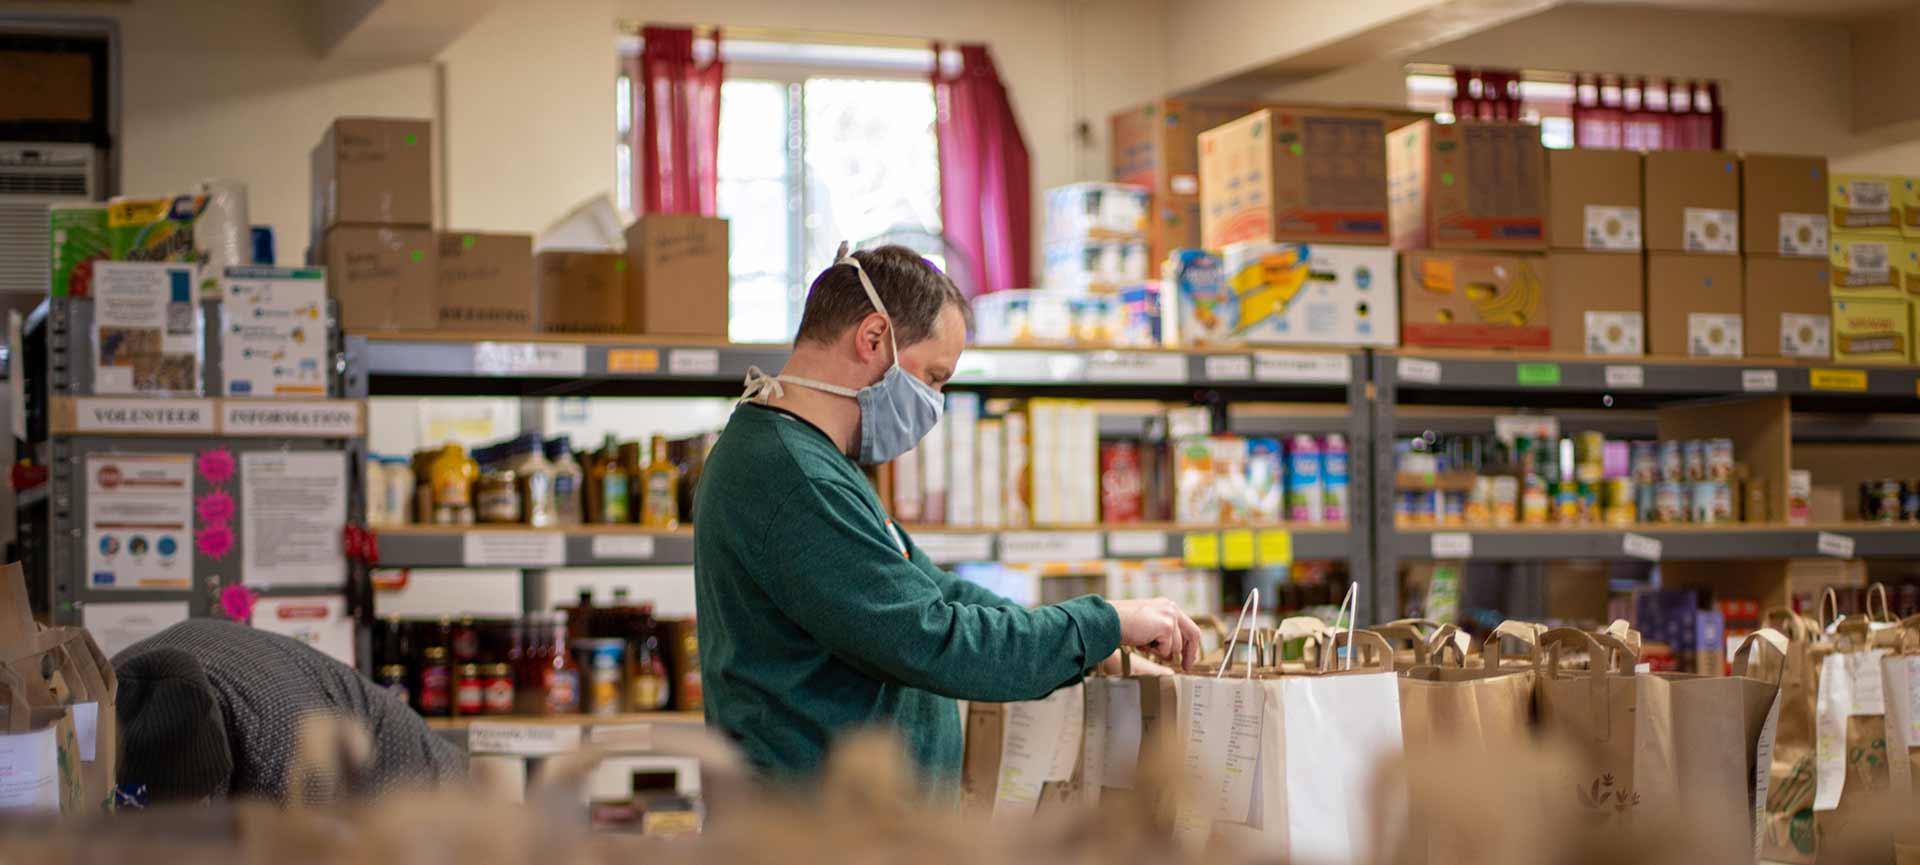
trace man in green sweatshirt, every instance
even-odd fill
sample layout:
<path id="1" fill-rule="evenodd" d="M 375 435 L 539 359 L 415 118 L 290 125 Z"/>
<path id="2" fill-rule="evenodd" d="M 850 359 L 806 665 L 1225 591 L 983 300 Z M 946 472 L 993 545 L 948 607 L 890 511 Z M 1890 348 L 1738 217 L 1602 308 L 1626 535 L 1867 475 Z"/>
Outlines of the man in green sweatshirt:
<path id="1" fill-rule="evenodd" d="M 771 778 L 800 781 L 814 773 L 837 735 L 862 726 L 889 725 L 901 733 L 925 779 L 935 784 L 957 780 L 963 750 L 955 700 L 1031 701 L 1078 680 L 1122 646 L 1145 648 L 1184 668 L 1198 652 L 1199 629 L 1167 599 L 1110 602 L 1093 595 L 1030 610 L 938 568 L 888 514 L 860 469 L 904 455 L 938 421 L 943 403 L 939 390 L 953 374 L 965 343 L 970 307 L 952 282 L 934 266 L 906 248 L 890 246 L 848 255 L 843 245 L 839 260 L 815 278 L 791 355 L 778 377 L 750 370 L 747 392 L 706 460 L 697 494 L 694 565 L 706 719 L 739 744 L 752 762 Z"/>

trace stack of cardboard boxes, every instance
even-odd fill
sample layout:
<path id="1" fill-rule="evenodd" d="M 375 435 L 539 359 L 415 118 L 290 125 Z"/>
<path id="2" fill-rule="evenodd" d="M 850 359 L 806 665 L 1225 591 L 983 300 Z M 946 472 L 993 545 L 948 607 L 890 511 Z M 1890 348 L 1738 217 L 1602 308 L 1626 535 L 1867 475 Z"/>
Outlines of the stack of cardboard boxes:
<path id="1" fill-rule="evenodd" d="M 1555 301 L 1548 293 L 1546 160 L 1536 127 L 1521 124 L 1463 120 L 1450 126 L 1424 120 L 1391 133 L 1386 139 L 1393 244 L 1404 251 L 1401 278 L 1401 341 L 1404 345 L 1545 350 L 1551 346 L 1550 318 Z"/>
<path id="2" fill-rule="evenodd" d="M 1827 219 L 1823 211 L 1827 172 L 1826 159 L 1816 157 L 1745 154 L 1741 160 L 1742 247 L 1744 252 L 1743 310 L 1745 355 L 1757 357 L 1827 359 L 1833 356 L 1828 292 Z"/>
<path id="3" fill-rule="evenodd" d="M 1166 263 L 1164 295 L 1169 340 L 1189 345 L 1252 344 L 1392 345 L 1396 338 L 1398 304 L 1393 251 L 1389 248 L 1386 141 L 1390 120 L 1378 112 L 1277 108 L 1260 110 L 1199 135 L 1202 249 L 1174 249 Z"/>
<path id="4" fill-rule="evenodd" d="M 1908 203 L 1914 200 L 1912 179 L 1884 175 L 1834 174 L 1826 189 L 1828 222 L 1831 232 L 1829 264 L 1834 358 L 1857 362 L 1904 363 L 1914 358 L 1913 297 L 1920 292 L 1920 250 L 1908 236 L 1920 237 L 1920 222 L 1910 225 L 1909 213 L 1919 220 L 1920 216 Z"/>
<path id="5" fill-rule="evenodd" d="M 1258 107 L 1251 102 L 1165 99 L 1112 115 L 1110 122 L 1111 174 L 1115 181 L 1140 187 L 1149 191 L 1149 216 L 1145 234 L 1150 262 L 1157 266 L 1175 249 L 1201 247 L 1198 135 L 1243 116 Z"/>
<path id="6" fill-rule="evenodd" d="M 1643 205 L 1642 160 L 1638 152 L 1613 150 L 1557 150 L 1547 153 L 1549 265 L 1553 277 L 1550 322 L 1552 350 L 1560 353 L 1637 356 L 1645 353 L 1645 247 L 1642 228 Z"/>
<path id="7" fill-rule="evenodd" d="M 1662 151 L 1647 154 L 1644 160 L 1644 192 L 1647 256 L 1647 339 L 1651 354 L 1738 358 L 1746 354 L 1742 262 L 1740 255 L 1740 176 L 1738 159 L 1731 153 L 1708 151 Z"/>
<path id="8" fill-rule="evenodd" d="M 308 262 L 327 266 L 329 292 L 339 303 L 342 329 L 351 332 L 434 329 L 491 334 L 626 332 L 726 339 L 728 319 L 727 222 L 718 218 L 672 215 L 647 216 L 628 229 L 626 252 L 543 251 L 536 262 L 531 234 L 436 230 L 432 227 L 431 123 L 419 119 L 339 118 L 328 127 L 312 154 L 312 232 Z"/>

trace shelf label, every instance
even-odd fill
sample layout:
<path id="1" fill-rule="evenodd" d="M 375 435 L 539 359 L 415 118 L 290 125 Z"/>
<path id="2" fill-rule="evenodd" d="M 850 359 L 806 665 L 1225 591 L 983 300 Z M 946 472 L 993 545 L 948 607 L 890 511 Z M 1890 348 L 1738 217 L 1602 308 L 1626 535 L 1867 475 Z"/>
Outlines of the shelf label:
<path id="1" fill-rule="evenodd" d="M 1622 551 L 1625 556 L 1651 561 L 1658 561 L 1662 558 L 1663 542 L 1658 539 L 1635 533 L 1625 533 L 1622 539 Z"/>
<path id="2" fill-rule="evenodd" d="M 221 429 L 226 435 L 293 436 L 350 438 L 361 436 L 363 404 L 355 401 L 329 401 L 227 400 L 221 406 Z"/>
<path id="3" fill-rule="evenodd" d="M 1062 561 L 1088 561 L 1101 559 L 1103 553 L 1100 534 L 1096 532 L 1009 532 L 1001 536 L 1001 562 L 1011 563 Z"/>
<path id="4" fill-rule="evenodd" d="M 1436 361 L 1413 358 L 1398 358 L 1396 366 L 1397 377 L 1403 381 L 1436 384 L 1441 381 L 1441 364 Z"/>
<path id="5" fill-rule="evenodd" d="M 652 560 L 656 553 L 656 540 L 652 535 L 640 534 L 593 534 L 591 541 L 591 556 L 596 560 Z"/>
<path id="6" fill-rule="evenodd" d="M 1167 556 L 1167 536 L 1165 532 L 1137 530 L 1138 531 L 1113 531 L 1107 533 L 1107 553 L 1109 557 L 1124 558 L 1149 558 Z"/>
<path id="7" fill-rule="evenodd" d="M 1470 559 L 1473 554 L 1473 537 L 1470 533 L 1460 532 L 1436 532 L 1430 536 L 1430 558 L 1437 560 Z"/>
<path id="8" fill-rule="evenodd" d="M 1220 566 L 1220 535 L 1215 532 L 1189 532 L 1183 536 L 1182 560 L 1186 566 L 1196 568 L 1216 568 Z"/>
<path id="9" fill-rule="evenodd" d="M 1252 359 L 1245 355 L 1206 355 L 1203 362 L 1203 370 L 1205 378 L 1210 381 L 1244 381 L 1253 377 L 1253 366 Z"/>
<path id="10" fill-rule="evenodd" d="M 947 533 L 931 532 L 915 536 L 914 542 L 935 563 L 946 564 L 993 561 L 993 535 L 988 533 Z"/>
<path id="11" fill-rule="evenodd" d="M 579 750 L 582 737 L 581 726 L 570 724 L 539 725 L 476 721 L 468 727 L 468 749 L 470 753 L 483 753 L 528 756 L 547 756 L 571 753 Z"/>
<path id="12" fill-rule="evenodd" d="M 1250 529 L 1234 529 L 1221 532 L 1221 566 L 1230 569 L 1245 569 L 1253 567 L 1255 563 L 1255 554 L 1256 550 L 1254 532 Z"/>
<path id="13" fill-rule="evenodd" d="M 479 530 L 463 532 L 463 563 L 467 566 L 562 566 L 565 562 L 565 536 L 558 532 L 524 531 L 493 531 Z"/>
<path id="14" fill-rule="evenodd" d="M 1742 371 L 1742 390 L 1746 392 L 1772 392 L 1778 390 L 1778 376 L 1776 370 L 1756 370 L 1751 369 Z"/>
<path id="15" fill-rule="evenodd" d="M 1860 392 L 1866 391 L 1868 386 L 1868 377 L 1866 371 L 1862 370 L 1815 368 L 1810 371 L 1810 388 L 1817 390 L 1826 390 Z"/>
<path id="16" fill-rule="evenodd" d="M 1080 381 L 1085 378 L 1086 356 L 1076 352 L 1007 350 L 970 350 L 962 353 L 954 377 L 954 381 L 979 383 L 1056 383 Z"/>
<path id="17" fill-rule="evenodd" d="M 216 431 L 216 415 L 213 399 L 136 399 L 80 398 L 75 401 L 75 431 L 79 433 L 147 433 L 175 434 L 212 433 Z"/>
<path id="18" fill-rule="evenodd" d="M 1612 388 L 1644 388 L 1644 368 L 1637 365 L 1607 365 L 1604 370 L 1605 385 Z"/>
<path id="19" fill-rule="evenodd" d="M 1516 384 L 1523 386 L 1557 386 L 1561 384 L 1561 369 L 1559 363 L 1525 362 L 1516 365 Z"/>
<path id="20" fill-rule="evenodd" d="M 668 351 L 668 362 L 669 374 L 675 376 L 707 376 L 719 374 L 719 354 L 717 349 L 674 349 Z"/>
<path id="21" fill-rule="evenodd" d="M 610 349 L 607 354 L 607 365 L 609 373 L 622 374 L 649 374 L 658 372 L 660 365 L 659 351 L 652 349 L 627 348 L 625 349 Z"/>
<path id="22" fill-rule="evenodd" d="M 553 343 L 522 343 L 480 342 L 473 345 L 473 365 L 475 373 L 485 375 L 524 375 L 557 377 L 584 376 L 586 372 L 586 349 L 584 345 Z"/>
<path id="23" fill-rule="evenodd" d="M 1259 563 L 1266 567 L 1282 567 L 1291 565 L 1293 558 L 1292 533 L 1287 529 L 1266 529 L 1260 531 L 1257 538 Z"/>
<path id="24" fill-rule="evenodd" d="M 1283 352 L 1255 352 L 1255 379 L 1262 382 L 1344 384 L 1352 378 L 1351 357 L 1341 354 L 1287 353 Z"/>
<path id="25" fill-rule="evenodd" d="M 1837 558 L 1850 559 L 1854 557 L 1855 547 L 1855 539 L 1850 536 L 1821 531 L 1817 534 L 1816 545 L 1817 550 L 1820 554 Z"/>
<path id="26" fill-rule="evenodd" d="M 635 724 L 614 724 L 594 725 L 588 730 L 587 739 L 593 746 L 612 751 L 652 751 L 652 724 L 637 723 Z"/>
<path id="27" fill-rule="evenodd" d="M 1090 353 L 1086 358 L 1085 379 L 1090 382 L 1128 382 L 1183 383 L 1187 381 L 1187 363 L 1185 354 L 1166 352 L 1125 352 L 1103 351 Z"/>

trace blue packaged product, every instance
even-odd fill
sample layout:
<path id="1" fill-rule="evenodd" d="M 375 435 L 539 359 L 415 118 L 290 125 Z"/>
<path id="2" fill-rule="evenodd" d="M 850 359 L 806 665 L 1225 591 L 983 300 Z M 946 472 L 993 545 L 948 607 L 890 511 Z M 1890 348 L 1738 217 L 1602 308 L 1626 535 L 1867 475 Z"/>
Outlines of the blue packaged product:
<path id="1" fill-rule="evenodd" d="M 1349 518 L 1349 458 L 1345 437 L 1336 433 L 1327 435 L 1323 446 L 1321 476 L 1324 500 L 1322 517 L 1325 521 L 1334 523 L 1343 522 Z"/>
<path id="2" fill-rule="evenodd" d="M 1178 249 L 1171 253 L 1165 267 L 1162 301 L 1166 310 L 1163 320 L 1163 330 L 1172 338 L 1168 341 L 1191 346 L 1230 343 L 1238 321 L 1237 302 L 1227 285 L 1221 258 L 1213 252 L 1196 249 Z"/>
<path id="3" fill-rule="evenodd" d="M 1285 496 L 1285 480 L 1284 451 L 1280 442 L 1271 438 L 1248 438 L 1247 442 L 1248 454 L 1247 468 L 1248 518 L 1255 523 L 1274 523 L 1281 521 Z"/>
<path id="4" fill-rule="evenodd" d="M 1324 489 L 1322 475 L 1322 445 L 1316 438 L 1310 435 L 1300 434 L 1293 437 L 1288 445 L 1287 508 L 1287 520 L 1299 523 L 1320 523 L 1324 517 Z"/>

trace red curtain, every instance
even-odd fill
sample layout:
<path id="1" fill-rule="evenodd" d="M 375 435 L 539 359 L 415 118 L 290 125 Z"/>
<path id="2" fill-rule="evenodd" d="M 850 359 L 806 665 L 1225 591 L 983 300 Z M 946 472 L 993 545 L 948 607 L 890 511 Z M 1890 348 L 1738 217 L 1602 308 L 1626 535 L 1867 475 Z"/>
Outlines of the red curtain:
<path id="1" fill-rule="evenodd" d="M 1583 148 L 1653 150 L 1716 150 L 1724 148 L 1724 116 L 1716 83 L 1665 79 L 1656 89 L 1645 79 L 1583 74 L 1575 77 L 1575 99 L 1572 108 L 1576 146 Z"/>
<path id="2" fill-rule="evenodd" d="M 1031 183 L 1028 153 L 1008 96 L 985 45 L 959 45 L 960 67 L 951 77 L 941 68 L 941 46 L 936 44 L 932 78 L 936 99 L 942 218 L 946 237 L 964 259 L 977 284 L 961 288 L 977 294 L 1031 286 Z"/>
<path id="3" fill-rule="evenodd" d="M 1520 74 L 1515 70 L 1472 69 L 1456 68 L 1454 72 L 1456 91 L 1453 103 L 1453 114 L 1459 119 L 1497 120 L 1518 121 L 1521 117 Z"/>
<path id="4" fill-rule="evenodd" d="M 693 31 L 689 28 L 648 26 L 643 27 L 641 54 L 628 60 L 630 77 L 636 89 L 636 119 L 632 144 L 634 156 L 634 202 L 639 213 L 717 214 L 717 149 L 723 65 L 719 58 L 720 33 L 714 32 L 714 57 L 703 66 L 695 58 Z"/>

